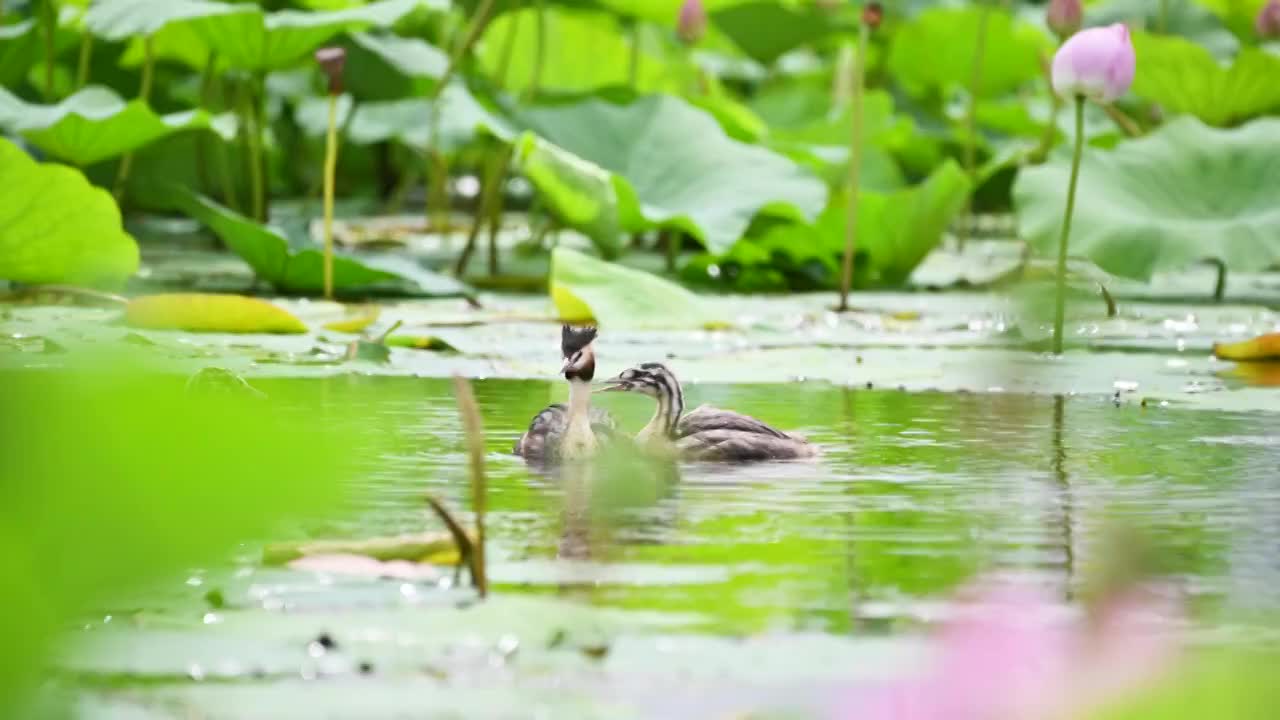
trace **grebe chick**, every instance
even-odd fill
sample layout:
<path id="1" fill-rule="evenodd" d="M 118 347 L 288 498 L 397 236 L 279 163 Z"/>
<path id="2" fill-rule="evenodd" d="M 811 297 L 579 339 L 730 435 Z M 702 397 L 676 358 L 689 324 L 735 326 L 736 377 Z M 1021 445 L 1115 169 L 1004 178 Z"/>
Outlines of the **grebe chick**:
<path id="1" fill-rule="evenodd" d="M 682 460 L 709 461 L 752 461 L 808 458 L 818 455 L 818 448 L 802 438 L 778 430 L 755 418 L 731 411 L 703 405 L 684 415 L 684 401 L 681 386 L 671 371 L 661 363 L 645 363 L 629 369 L 606 381 L 604 391 L 623 391 L 638 392 L 657 399 L 657 408 L 653 417 L 635 438 L 637 444 L 659 453 L 675 452 Z"/>
<path id="2" fill-rule="evenodd" d="M 515 443 L 513 452 L 528 460 L 549 461 L 587 457 L 594 454 L 602 438 L 612 437 L 616 432 L 616 422 L 605 410 L 590 407 L 591 383 L 595 370 L 595 358 L 592 344 L 598 331 L 592 327 L 577 329 L 564 324 L 562 328 L 561 347 L 564 360 L 560 370 L 570 385 L 570 402 L 552 404 L 534 416 L 526 432 Z"/>

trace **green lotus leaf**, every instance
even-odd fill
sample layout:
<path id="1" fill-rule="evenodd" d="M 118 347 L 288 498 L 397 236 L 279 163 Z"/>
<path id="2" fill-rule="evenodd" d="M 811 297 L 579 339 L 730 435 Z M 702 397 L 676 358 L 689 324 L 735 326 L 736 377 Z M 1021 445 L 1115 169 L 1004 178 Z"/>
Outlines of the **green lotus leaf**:
<path id="1" fill-rule="evenodd" d="M 379 57 L 398 72 L 410 78 L 426 78 L 437 79 L 443 76 L 449 63 L 449 58 L 446 53 L 420 39 L 402 37 L 392 34 L 354 33 L 351 38 L 357 45 Z"/>
<path id="2" fill-rule="evenodd" d="M 194 67 L 203 67 L 212 53 L 216 53 L 220 65 L 245 70 L 265 71 L 284 68 L 301 59 L 340 33 L 389 26 L 422 5 L 442 10 L 447 6 L 439 0 L 380 0 L 365 5 L 324 12 L 310 12 L 290 10 L 268 13 L 255 4 L 225 4 L 184 0 L 182 5 L 188 9 L 180 17 L 170 17 L 153 33 L 156 56 L 178 60 Z M 138 13 L 168 14 L 169 0 L 111 0 L 138 6 Z M 137 58 L 141 50 L 131 47 L 124 58 L 126 62 Z M 138 24 L 145 21 L 130 19 L 128 23 Z M 197 6 L 205 6 L 205 12 L 197 12 Z M 132 17 L 133 13 L 122 13 L 121 17 Z"/>
<path id="3" fill-rule="evenodd" d="M 67 283 L 100 286 L 118 286 L 137 270 L 139 259 L 137 244 L 123 229 L 118 208 L 108 192 L 91 185 L 80 171 L 62 165 L 38 163 L 10 141 L 0 139 L 0 187 L 4 187 L 5 199 L 0 205 L 0 278 L 29 283 Z"/>
<path id="4" fill-rule="evenodd" d="M 261 225 L 185 188 L 173 186 L 166 189 L 171 204 L 205 225 L 250 266 L 258 277 L 270 283 L 279 291 L 293 293 L 319 293 L 323 288 L 323 253 L 316 247 L 292 248 L 284 235 L 273 227 Z M 358 259 L 336 253 L 333 265 L 334 288 L 344 294 L 407 294 L 429 296 L 459 296 L 468 294 L 467 287 L 451 278 L 421 269 L 411 262 L 367 257 Z"/>
<path id="5" fill-rule="evenodd" d="M 1267 0 L 1196 0 L 1197 4 L 1207 9 L 1215 15 L 1233 32 L 1239 37 L 1252 39 L 1255 35 L 1254 25 L 1255 19 Z"/>
<path id="6" fill-rule="evenodd" d="M 140 36 L 152 35 L 174 21 L 233 13 L 252 12 L 251 6 L 229 4 L 199 0 L 105 0 L 92 4 L 83 17 L 84 27 L 94 35 L 112 41 L 121 41 Z"/>
<path id="7" fill-rule="evenodd" d="M 683 287 L 646 272 L 601 260 L 564 247 L 558 247 L 553 251 L 550 279 L 550 294 L 561 319 L 572 322 L 594 321 L 606 328 L 699 328 L 722 327 L 728 324 L 726 318 L 717 314 L 699 297 Z"/>
<path id="8" fill-rule="evenodd" d="M 766 149 L 738 142 L 728 137 L 713 117 L 672 96 L 652 95 L 621 106 L 594 99 L 572 104 L 532 108 L 518 114 L 517 121 L 557 146 L 614 174 L 618 189 L 624 228 L 632 231 L 660 225 L 677 226 L 692 234 L 713 252 L 723 252 L 739 239 L 753 218 L 762 211 L 798 218 L 814 217 L 825 205 L 826 189 L 823 183 L 793 161 Z"/>
<path id="9" fill-rule="evenodd" d="M 1090 149 L 1083 157 L 1070 240 L 1071 255 L 1089 259 L 1111 274 L 1145 280 L 1157 271 L 1178 269 L 1201 260 L 1214 258 L 1233 270 L 1260 271 L 1280 261 L 1280 208 L 1275 189 L 1280 186 L 1280 119 L 1261 119 L 1231 130 L 1214 129 L 1190 117 L 1181 117 L 1143 138 L 1126 142 L 1109 152 Z M 1013 189 L 1020 234 L 1044 252 L 1055 252 L 1070 168 L 1068 160 L 1059 156 L 1049 163 L 1020 171 Z"/>
<path id="10" fill-rule="evenodd" d="M 941 94 L 955 87 L 968 87 L 972 81 L 978 27 L 982 13 L 988 13 L 980 92 L 982 97 L 994 97 L 1013 91 L 1025 83 L 1041 77 L 1041 55 L 1052 48 L 1047 35 L 1033 25 L 1013 18 L 1008 12 L 992 7 L 939 7 L 925 10 L 898 29 L 889 56 L 889 71 L 913 95 Z"/>
<path id="11" fill-rule="evenodd" d="M 615 258 L 620 248 L 620 228 L 617 192 L 609 172 L 561 149 L 528 131 L 516 143 L 516 159 L 523 173 L 539 190 L 547 204 L 566 225 L 587 235 L 606 258 Z"/>
<path id="12" fill-rule="evenodd" d="M 790 7 L 769 0 L 760 0 L 755 2 L 737 3 L 710 13 L 711 22 L 748 56 L 766 65 L 771 65 L 781 56 L 794 49 L 814 42 L 840 29 L 832 22 L 830 14 L 811 5 L 801 9 Z"/>
<path id="13" fill-rule="evenodd" d="M 1158 103 L 1168 112 L 1188 113 L 1213 126 L 1232 126 L 1280 107 L 1280 58 L 1256 48 L 1244 48 L 1229 67 L 1224 67 L 1203 47 L 1179 37 L 1134 33 L 1133 38 L 1137 60 L 1142 71 L 1135 75 L 1132 91 L 1140 97 Z"/>
<path id="14" fill-rule="evenodd" d="M 28 103 L 0 88 L 0 126 L 20 134 L 41 150 L 78 166 L 84 166 L 138 149 L 160 138 L 185 130 L 210 129 L 225 139 L 235 137 L 235 120 L 229 116 L 214 116 L 201 109 L 161 115 L 156 114 L 143 100 L 125 101 L 107 87 L 90 86 L 54 105 Z"/>

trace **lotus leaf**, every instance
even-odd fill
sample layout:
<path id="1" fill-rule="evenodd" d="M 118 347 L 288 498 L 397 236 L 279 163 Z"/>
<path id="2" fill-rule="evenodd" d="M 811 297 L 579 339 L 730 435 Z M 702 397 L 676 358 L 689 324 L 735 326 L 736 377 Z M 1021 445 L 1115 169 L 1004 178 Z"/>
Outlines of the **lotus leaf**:
<path id="1" fill-rule="evenodd" d="M 620 234 L 617 193 L 608 172 L 563 150 L 531 133 L 526 133 L 517 143 L 516 158 L 524 175 L 539 189 L 548 205 L 565 224 L 589 236 L 604 256 L 611 259 L 616 256 L 620 248 Z"/>
<path id="2" fill-rule="evenodd" d="M 140 297 L 131 300 L 125 309 L 124 319 L 127 325 L 138 328 L 237 333 L 305 333 L 308 329 L 297 317 L 280 307 L 261 299 L 237 295 L 193 293 L 167 293 Z"/>
<path id="3" fill-rule="evenodd" d="M 987 98 L 1002 95 L 1042 76 L 1041 55 L 1051 48 L 1048 37 L 1040 30 L 997 8 L 967 7 L 939 7 L 926 10 L 901 27 L 895 35 L 889 59 L 889 69 L 900 83 L 915 95 L 941 94 L 955 87 L 968 87 L 972 81 L 977 31 L 982 13 L 987 13 L 986 43 L 982 66 L 980 95 Z"/>
<path id="4" fill-rule="evenodd" d="M 1234 125 L 1280 107 L 1280 58 L 1257 48 L 1244 48 L 1229 67 L 1224 67 L 1203 47 L 1182 38 L 1135 33 L 1133 37 L 1137 59 L 1143 71 L 1136 75 L 1132 90 L 1134 94 L 1157 103 L 1168 112 L 1189 113 L 1214 126 Z"/>
<path id="5" fill-rule="evenodd" d="M 1155 271 L 1178 269 L 1203 259 L 1215 259 L 1236 270 L 1263 270 L 1280 260 L 1280 209 L 1275 188 L 1280 187 L 1280 119 L 1261 119 L 1231 130 L 1212 129 L 1192 117 L 1181 117 L 1143 138 L 1122 143 L 1113 151 L 1090 150 L 1084 154 L 1070 242 L 1071 254 L 1091 260 L 1109 273 L 1148 281 Z M 1057 244 L 1070 161 L 1059 156 L 1047 164 L 1020 172 L 1013 189 L 1020 234 L 1047 253 Z"/>
<path id="6" fill-rule="evenodd" d="M 235 120 L 229 116 L 213 116 L 201 109 L 158 116 L 143 100 L 125 101 L 108 88 L 92 85 L 54 105 L 28 103 L 0 88 L 0 126 L 21 134 L 34 145 L 57 157 L 79 166 L 84 166 L 138 149 L 158 139 L 183 130 L 211 129 L 226 140 L 235 136 Z"/>
<path id="7" fill-rule="evenodd" d="M 318 248 L 293 249 L 281 232 L 269 226 L 262 226 L 208 199 L 181 188 L 172 188 L 170 202 L 184 212 L 208 226 L 228 247 L 252 267 L 257 276 L 284 292 L 299 293 L 317 293 L 323 289 L 323 256 Z M 409 262 L 396 263 L 393 259 L 377 260 L 370 258 L 360 260 L 336 254 L 333 264 L 334 288 L 347 294 L 366 293 L 372 294 L 401 293 L 437 296 L 466 295 L 466 287 L 454 280 L 422 269 Z"/>
<path id="8" fill-rule="evenodd" d="M 790 160 L 763 148 L 741 143 L 728 137 L 713 117 L 672 96 L 644 96 L 627 105 L 617 105 L 595 99 L 567 105 L 533 108 L 518 114 L 518 121 L 552 143 L 616 175 L 624 229 L 636 230 L 659 225 L 678 225 L 703 242 L 712 252 L 723 252 L 736 242 L 756 215 L 765 210 L 796 218 L 815 216 L 823 207 L 826 195 L 824 183 Z"/>
<path id="9" fill-rule="evenodd" d="M 169 17 L 153 34 L 157 56 L 170 58 L 201 68 L 215 52 L 220 63 L 238 69 L 261 71 L 284 68 L 306 56 L 315 49 L 342 32 L 389 26 L 422 4 L 442 10 L 444 6 L 439 0 L 380 0 L 365 5 L 324 12 L 308 12 L 289 10 L 267 13 L 256 4 L 225 4 L 184 0 L 181 5 L 187 10 L 175 17 Z M 163 17 L 168 13 L 169 0 L 112 0 L 149 8 L 132 13 L 120 13 L 121 23 L 131 26 L 143 21 L 134 19 L 137 14 L 158 13 Z M 126 28 L 104 23 L 101 31 L 120 32 Z M 136 58 L 141 51 L 132 47 L 125 60 Z"/>
<path id="10" fill-rule="evenodd" d="M 62 283 L 117 286 L 137 270 L 139 260 L 136 242 L 122 228 L 119 210 L 108 192 L 91 185 L 79 170 L 59 165 L 38 163 L 11 142 L 0 139 L 0 187 L 5 188 L 5 200 L 0 205 L 0 278 L 30 283 Z"/>
<path id="11" fill-rule="evenodd" d="M 699 328 L 723 326 L 726 318 L 718 316 L 696 295 L 680 286 L 651 274 L 604 261 L 570 249 L 558 247 L 553 251 L 550 287 L 551 297 L 562 320 L 573 322 L 594 321 L 607 328 Z"/>

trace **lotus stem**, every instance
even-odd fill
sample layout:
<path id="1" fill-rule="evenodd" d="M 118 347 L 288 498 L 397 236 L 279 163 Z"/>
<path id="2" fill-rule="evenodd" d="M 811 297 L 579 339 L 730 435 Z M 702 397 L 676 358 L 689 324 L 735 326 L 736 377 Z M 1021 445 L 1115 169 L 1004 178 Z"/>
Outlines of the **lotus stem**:
<path id="1" fill-rule="evenodd" d="M 505 201 L 504 187 L 514 148 L 512 146 L 500 153 L 500 159 L 495 168 L 493 183 L 494 188 L 486 215 L 489 228 L 488 245 L 488 269 L 490 277 L 496 277 L 500 274 L 499 257 L 497 242 L 501 227 Z"/>
<path id="2" fill-rule="evenodd" d="M 241 107 L 243 131 L 246 143 L 248 168 L 250 179 L 250 209 L 252 218 L 256 221 L 262 222 L 265 218 L 263 193 L 264 181 L 261 159 L 262 154 L 260 120 L 255 109 L 256 101 L 250 88 L 244 85 L 241 89 Z"/>
<path id="3" fill-rule="evenodd" d="M 257 196 L 255 202 L 258 208 L 257 218 L 259 222 L 267 223 L 269 216 L 269 197 L 266 145 L 267 125 L 265 107 L 266 100 L 265 81 L 265 73 L 260 72 L 253 77 L 251 89 L 252 108 L 255 118 L 254 129 L 257 136 L 256 172 L 258 173 Z"/>
<path id="4" fill-rule="evenodd" d="M 972 197 L 977 188 L 976 177 L 977 113 L 978 100 L 981 88 L 987 30 L 989 22 L 990 8 L 986 2 L 979 4 L 978 24 L 975 37 L 975 49 L 966 116 L 967 131 L 964 152 L 965 170 L 970 180 L 971 186 L 965 204 L 964 220 L 960 225 L 958 237 L 958 249 L 963 250 L 970 233 L 970 228 L 973 223 Z"/>
<path id="5" fill-rule="evenodd" d="M 1124 132 L 1126 136 L 1132 138 L 1142 135 L 1142 130 L 1138 124 L 1130 117 L 1113 104 L 1107 104 L 1102 107 L 1110 119 Z"/>
<path id="6" fill-rule="evenodd" d="M 485 558 L 485 518 L 487 506 L 486 479 L 484 461 L 485 448 L 482 418 L 470 383 L 463 377 L 454 374 L 453 381 L 469 454 L 473 511 L 475 516 L 476 538 L 473 550 L 473 579 L 481 598 L 487 597 L 488 585 Z"/>
<path id="7" fill-rule="evenodd" d="M 1043 71 L 1051 102 L 1049 117 L 1039 145 L 1031 156 L 1042 160 L 1047 158 L 1055 143 L 1057 135 L 1057 118 L 1062 106 L 1061 99 L 1053 89 L 1052 80 L 1051 59 L 1045 55 L 1041 61 Z"/>
<path id="8" fill-rule="evenodd" d="M 865 22 L 860 25 L 858 44 L 854 51 L 852 83 L 850 95 L 852 112 L 850 142 L 850 163 L 848 171 L 845 244 L 842 267 L 839 305 L 836 310 L 843 312 L 849 309 L 848 296 L 851 289 L 854 267 L 854 259 L 857 243 L 858 206 L 860 187 L 860 174 L 863 151 L 863 109 L 866 53 L 870 40 L 871 27 Z"/>
<path id="9" fill-rule="evenodd" d="M 496 0 L 482 0 L 462 42 L 455 47 L 445 72 L 440 79 L 432 95 L 432 99 L 438 98 L 444 89 L 450 82 L 457 71 L 462 59 L 478 40 L 488 26 Z"/>
<path id="10" fill-rule="evenodd" d="M 149 35 L 144 38 L 144 60 L 139 92 L 139 98 L 144 104 L 149 102 L 149 97 L 153 83 L 154 63 L 154 51 L 153 36 Z M 123 155 L 118 166 L 114 192 L 117 202 L 122 202 L 125 195 L 134 153 L 130 152 Z"/>
<path id="11" fill-rule="evenodd" d="M 197 178 L 201 192 L 206 192 L 207 188 L 211 186 L 208 169 L 208 133 L 199 133 L 196 138 L 196 154 Z M 211 52 L 201 73 L 200 94 L 200 107 L 207 111 L 212 113 L 212 108 L 214 53 Z"/>
<path id="12" fill-rule="evenodd" d="M 448 162 L 446 157 L 433 147 L 427 150 L 427 156 L 429 167 L 427 168 L 428 192 L 426 204 L 428 228 L 437 230 L 442 233 L 446 233 L 449 225 L 449 215 L 450 203 L 448 191 Z"/>
<path id="13" fill-rule="evenodd" d="M 1158 25 L 1158 33 L 1163 34 L 1168 33 L 1169 24 L 1170 4 L 1169 0 L 1160 0 L 1159 4 Z"/>
<path id="14" fill-rule="evenodd" d="M 678 231 L 672 228 L 666 228 L 661 231 L 660 236 L 662 240 L 665 257 L 665 265 L 666 271 L 673 274 L 677 272 L 678 258 L 681 238 Z"/>
<path id="15" fill-rule="evenodd" d="M 76 88 L 81 89 L 87 84 L 90 72 L 92 55 L 94 40 L 92 33 L 86 31 L 82 34 L 77 64 Z"/>
<path id="16" fill-rule="evenodd" d="M 473 219 L 466 243 L 455 266 L 455 275 L 460 278 L 464 276 L 471 258 L 475 251 L 479 236 L 490 216 L 495 201 L 495 196 L 499 194 L 499 177 L 508 161 L 509 155 L 505 151 L 490 155 L 483 173 L 481 192 L 473 212 Z"/>
<path id="17" fill-rule="evenodd" d="M 1217 271 L 1213 298 L 1216 302 L 1220 302 L 1224 299 L 1225 295 L 1227 280 L 1227 268 L 1225 264 L 1221 259 L 1213 258 L 1206 261 L 1210 264 L 1214 265 Z"/>
<path id="18" fill-rule="evenodd" d="M 57 20 L 57 11 L 53 0 L 46 0 L 41 9 L 40 21 L 41 20 L 45 60 L 44 73 L 44 93 L 46 101 L 52 101 L 55 96 L 54 78 L 55 44 L 55 36 Z"/>
<path id="19" fill-rule="evenodd" d="M 1078 95 L 1075 99 L 1075 142 L 1065 210 L 1058 250 L 1053 345 L 1053 353 L 1060 356 L 1063 351 L 1063 333 L 1065 317 L 1066 269 L 1067 252 L 1076 191 L 1084 141 L 1083 119 L 1085 98 Z"/>
<path id="20" fill-rule="evenodd" d="M 332 299 L 334 291 L 333 266 L 333 217 L 334 191 L 338 150 L 337 139 L 337 121 L 338 95 L 331 93 L 329 97 L 328 110 L 328 119 L 323 177 L 324 186 L 323 193 L 323 226 L 324 248 L 323 283 L 325 299 Z"/>
<path id="21" fill-rule="evenodd" d="M 514 42 L 517 35 L 520 23 L 520 15 L 514 15 L 508 17 L 510 25 L 504 38 L 498 68 L 494 81 L 498 88 L 505 88 L 514 48 Z"/>
<path id="22" fill-rule="evenodd" d="M 538 0 L 536 6 L 535 58 L 529 85 L 526 92 L 525 99 L 532 100 L 536 98 L 542 78 L 546 55 L 547 37 L 547 29 L 545 0 Z"/>

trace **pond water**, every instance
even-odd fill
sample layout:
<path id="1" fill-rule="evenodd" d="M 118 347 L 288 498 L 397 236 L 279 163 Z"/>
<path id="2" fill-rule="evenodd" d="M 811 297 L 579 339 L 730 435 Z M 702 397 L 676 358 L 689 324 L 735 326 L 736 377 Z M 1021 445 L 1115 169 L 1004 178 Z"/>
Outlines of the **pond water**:
<path id="1" fill-rule="evenodd" d="M 477 606 L 446 569 L 436 581 L 354 580 L 256 566 L 257 547 L 246 547 L 242 563 L 197 570 L 184 583 L 152 595 L 132 624 L 96 618 L 62 664 L 92 684 L 79 698 L 92 717 L 236 717 L 504 716 L 705 717 L 748 702 L 748 697 L 886 666 L 931 622 L 947 615 L 948 599 L 967 578 L 992 570 L 1018 572 L 1070 605 L 1089 578 L 1100 529 L 1117 520 L 1142 528 L 1158 552 L 1159 566 L 1189 594 L 1201 628 L 1219 637 L 1244 637 L 1253 631 L 1241 610 L 1270 612 L 1280 608 L 1280 439 L 1272 415 L 1181 410 L 1089 397 L 922 393 L 836 388 L 823 383 L 689 386 L 686 401 L 733 408 L 810 437 L 825 449 L 818 461 L 739 466 L 616 467 L 556 474 L 531 471 L 509 448 L 535 412 L 566 394 L 563 384 L 503 379 L 472 382 L 485 420 L 489 475 L 488 548 L 493 597 Z M 302 390 L 366 419 L 349 429 L 371 448 L 347 513 L 303 523 L 288 531 L 300 536 L 369 537 L 439 528 L 422 503 L 428 491 L 458 510 L 470 507 L 462 433 L 449 381 L 348 375 L 317 379 L 259 379 L 254 385 L 274 397 Z M 597 395 L 628 430 L 638 430 L 653 408 L 647 397 Z M 341 654 L 316 645 L 323 635 L 335 637 Z M 761 639 L 768 643 L 749 653 L 742 643 Z M 205 605 L 211 588 L 221 596 L 215 607 Z M 562 645 L 582 650 L 564 659 Z"/>
<path id="2" fill-rule="evenodd" d="M 493 380 L 474 383 L 488 432 L 490 570 L 499 592 L 560 593 L 600 605 L 697 614 L 704 628 L 734 634 L 781 628 L 843 633 L 862 629 L 893 630 L 899 623 L 931 618 L 937 603 L 962 580 L 986 568 L 1027 571 L 1068 599 L 1080 588 L 1096 528 L 1119 517 L 1145 529 L 1162 552 L 1161 568 L 1183 577 L 1193 595 L 1211 607 L 1225 601 L 1272 606 L 1280 596 L 1280 564 L 1273 551 L 1280 543 L 1280 437 L 1269 415 L 1177 411 L 1103 399 L 855 390 L 822 384 L 689 386 L 687 403 L 730 407 L 807 436 L 825 449 L 819 461 L 744 465 L 687 465 L 671 473 L 636 472 L 586 478 L 534 472 L 509 452 L 512 443 L 539 408 L 564 398 L 564 384 Z M 357 403 L 368 383 L 380 385 L 374 412 L 396 428 L 395 450 L 361 480 L 362 510 L 330 532 L 357 537 L 420 530 L 425 522 L 421 494 L 429 489 L 460 509 L 470 505 L 460 427 L 448 381 L 338 378 L 320 381 L 334 403 Z M 643 425 L 654 406 L 647 397 L 596 395 L 633 432 Z"/>

